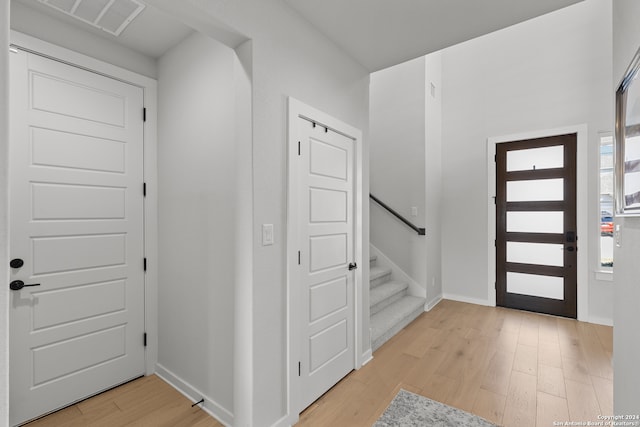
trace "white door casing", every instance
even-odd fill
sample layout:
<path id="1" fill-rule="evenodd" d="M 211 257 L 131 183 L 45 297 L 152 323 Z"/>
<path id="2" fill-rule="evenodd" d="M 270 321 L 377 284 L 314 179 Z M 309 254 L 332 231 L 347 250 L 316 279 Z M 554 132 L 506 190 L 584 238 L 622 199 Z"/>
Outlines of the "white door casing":
<path id="1" fill-rule="evenodd" d="M 10 280 L 39 285 L 12 291 L 10 319 L 10 421 L 16 424 L 64 406 L 145 373 L 144 330 L 144 232 L 142 187 L 143 177 L 143 92 L 141 88 L 20 50 L 11 56 L 10 201 L 10 257 L 24 259 L 24 266 L 12 269 Z"/>
<path id="2" fill-rule="evenodd" d="M 358 186 L 358 154 L 359 132 L 324 114 L 290 98 L 289 109 L 288 269 L 290 328 L 289 332 L 291 362 L 289 398 L 292 420 L 297 419 L 297 414 L 319 397 L 352 370 L 360 366 L 356 350 L 361 339 L 358 335 L 358 321 L 361 273 L 358 269 L 349 270 L 349 264 L 361 262 L 362 255 L 359 240 L 358 201 L 361 196 Z"/>

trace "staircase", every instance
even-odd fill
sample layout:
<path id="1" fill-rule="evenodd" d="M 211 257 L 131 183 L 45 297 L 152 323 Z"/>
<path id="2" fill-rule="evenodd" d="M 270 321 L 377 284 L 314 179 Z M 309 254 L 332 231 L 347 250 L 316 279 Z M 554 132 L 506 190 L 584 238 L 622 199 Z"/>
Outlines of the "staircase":
<path id="1" fill-rule="evenodd" d="M 370 320 L 372 347 L 372 351 L 376 350 L 398 332 L 424 312 L 425 298 L 407 295 L 408 283 L 392 280 L 391 276 L 392 270 L 381 266 L 377 266 L 377 257 L 373 255 L 370 259 Z"/>

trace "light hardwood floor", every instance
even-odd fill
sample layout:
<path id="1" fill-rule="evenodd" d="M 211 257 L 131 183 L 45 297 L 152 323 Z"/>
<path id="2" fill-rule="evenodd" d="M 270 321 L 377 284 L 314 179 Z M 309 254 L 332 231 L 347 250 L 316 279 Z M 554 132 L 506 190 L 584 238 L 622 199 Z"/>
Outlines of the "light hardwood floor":
<path id="1" fill-rule="evenodd" d="M 379 349 L 371 362 L 348 376 L 301 414 L 299 426 L 369 426 L 380 416 L 397 392 L 401 388 L 476 414 L 503 426 L 552 426 L 554 421 L 597 421 L 597 415 L 613 415 L 612 328 L 560 318 L 507 309 L 486 307 L 444 300 L 429 312 L 422 315 Z"/>
<path id="2" fill-rule="evenodd" d="M 134 426 L 163 427 L 217 427 L 222 425 L 198 407 L 190 407 L 193 403 L 156 375 L 150 375 L 133 381 L 76 404 L 27 424 L 28 427 L 75 427 L 96 426 L 105 427 Z"/>
<path id="3" fill-rule="evenodd" d="M 370 363 L 350 374 L 301 414 L 299 426 L 329 426 L 333 427 L 370 426 L 381 414 L 401 387 L 407 390 L 473 413 L 503 426 L 552 426 L 554 421 L 596 421 L 598 415 L 613 415 L 612 328 L 565 319 L 512 310 L 480 306 L 444 300 L 429 312 L 422 315 L 378 350 Z M 102 426 L 142 425 L 149 426 L 221 426 L 199 408 L 192 408 L 189 401 L 157 377 L 151 376 L 132 382 L 34 422 L 28 427 L 97 425 Z"/>

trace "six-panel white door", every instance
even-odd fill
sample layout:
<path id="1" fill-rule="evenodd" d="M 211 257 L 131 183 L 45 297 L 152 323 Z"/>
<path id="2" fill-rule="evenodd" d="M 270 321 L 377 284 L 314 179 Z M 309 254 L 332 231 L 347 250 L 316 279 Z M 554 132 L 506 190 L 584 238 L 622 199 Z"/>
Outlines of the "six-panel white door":
<path id="1" fill-rule="evenodd" d="M 354 271 L 349 270 L 349 265 L 354 259 L 354 219 L 353 204 L 354 172 L 354 140 L 298 117 L 298 128 L 300 143 L 300 154 L 298 160 L 300 229 L 301 243 L 300 266 L 302 275 L 300 279 L 301 293 L 301 363 L 300 367 L 301 385 L 301 409 L 305 408 L 329 389 L 354 368 Z"/>
<path id="2" fill-rule="evenodd" d="M 143 182 L 143 92 L 140 88 L 30 53 L 19 51 L 11 54 L 10 205 L 10 257 L 24 261 L 23 267 L 11 269 L 10 281 L 21 281 L 30 286 L 12 291 L 10 321 L 10 421 L 13 426 L 144 374 L 144 359 Z"/>

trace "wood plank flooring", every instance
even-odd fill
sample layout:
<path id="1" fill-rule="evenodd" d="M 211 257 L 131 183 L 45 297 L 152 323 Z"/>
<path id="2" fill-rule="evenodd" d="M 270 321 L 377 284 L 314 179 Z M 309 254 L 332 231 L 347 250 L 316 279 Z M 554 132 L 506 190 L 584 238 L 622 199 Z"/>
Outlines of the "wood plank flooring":
<path id="1" fill-rule="evenodd" d="M 513 310 L 480 306 L 444 300 L 429 312 L 422 315 L 374 353 L 374 359 L 358 371 L 353 372 L 301 414 L 299 426 L 370 426 L 382 413 L 400 388 L 419 394 L 481 416 L 499 425 L 509 426 L 552 426 L 554 421 L 597 421 L 597 415 L 613 415 L 612 328 L 560 318 Z"/>
<path id="2" fill-rule="evenodd" d="M 88 399 L 27 424 L 28 427 L 74 427 L 97 426 L 111 427 L 124 426 L 174 427 L 217 427 L 222 425 L 198 407 L 191 407 L 192 403 L 185 397 L 168 384 L 154 374 L 131 382 Z"/>
<path id="3" fill-rule="evenodd" d="M 298 426 L 344 427 L 371 426 L 401 388 L 476 414 L 503 426 L 552 426 L 554 421 L 596 421 L 598 415 L 611 415 L 613 410 L 612 328 L 548 316 L 499 308 L 486 307 L 444 300 L 429 312 L 422 315 L 379 349 L 371 362 L 346 377 L 301 414 Z M 156 376 L 150 376 L 135 381 L 28 424 L 29 427 L 58 426 L 221 426 L 217 422 Z"/>

